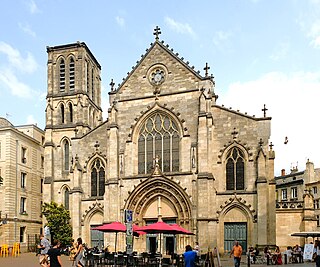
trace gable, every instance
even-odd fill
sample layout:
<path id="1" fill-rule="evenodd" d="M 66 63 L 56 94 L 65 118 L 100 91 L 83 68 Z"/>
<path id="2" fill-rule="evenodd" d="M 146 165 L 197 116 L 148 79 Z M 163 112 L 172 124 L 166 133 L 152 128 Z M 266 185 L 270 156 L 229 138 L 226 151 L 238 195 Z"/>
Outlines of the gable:
<path id="1" fill-rule="evenodd" d="M 206 81 L 212 80 L 212 77 L 203 77 L 191 67 L 189 66 L 188 62 L 184 62 L 183 58 L 179 58 L 178 54 L 174 54 L 173 50 L 169 50 L 163 43 L 156 40 L 138 64 L 126 78 L 116 91 L 111 92 L 110 94 L 116 94 L 117 100 L 126 100 L 153 97 L 156 95 L 164 95 L 177 93 L 181 93 L 192 90 L 198 90 L 203 87 L 207 87 Z"/>

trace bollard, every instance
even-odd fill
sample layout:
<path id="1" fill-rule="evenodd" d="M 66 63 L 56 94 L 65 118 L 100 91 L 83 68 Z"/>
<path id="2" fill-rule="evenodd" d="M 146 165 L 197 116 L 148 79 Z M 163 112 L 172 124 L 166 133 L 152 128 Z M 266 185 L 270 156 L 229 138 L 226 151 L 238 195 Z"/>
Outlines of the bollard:
<path id="1" fill-rule="evenodd" d="M 250 267 L 250 262 L 251 264 L 250 259 L 250 252 L 248 252 L 247 255 L 247 266 Z"/>
<path id="2" fill-rule="evenodd" d="M 267 254 L 267 265 L 270 265 L 269 259 L 270 260 L 269 254 Z"/>
<path id="3" fill-rule="evenodd" d="M 287 264 L 287 254 L 284 254 L 284 264 Z"/>

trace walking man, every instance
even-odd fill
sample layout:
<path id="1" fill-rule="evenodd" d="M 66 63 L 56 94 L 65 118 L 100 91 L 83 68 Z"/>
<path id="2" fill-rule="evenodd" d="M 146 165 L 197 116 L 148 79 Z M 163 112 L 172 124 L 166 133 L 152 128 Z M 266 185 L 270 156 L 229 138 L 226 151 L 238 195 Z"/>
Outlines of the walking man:
<path id="1" fill-rule="evenodd" d="M 234 263 L 235 267 L 240 267 L 240 264 L 242 252 L 242 248 L 238 241 L 235 241 L 234 245 L 231 251 L 230 256 L 230 258 L 232 254 L 234 258 Z"/>
<path id="2" fill-rule="evenodd" d="M 41 234 L 40 237 L 40 245 L 39 243 L 38 247 L 41 251 L 39 257 L 39 262 L 42 267 L 47 267 L 48 265 L 48 260 L 47 255 L 48 251 L 50 248 L 50 242 L 45 238 L 43 234 Z"/>

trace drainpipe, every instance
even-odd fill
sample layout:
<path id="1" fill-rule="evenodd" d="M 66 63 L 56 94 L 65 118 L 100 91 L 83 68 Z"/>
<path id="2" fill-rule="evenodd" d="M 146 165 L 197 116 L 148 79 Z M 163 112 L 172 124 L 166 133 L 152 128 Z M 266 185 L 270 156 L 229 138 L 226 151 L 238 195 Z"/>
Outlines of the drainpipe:
<path id="1" fill-rule="evenodd" d="M 18 170 L 18 140 L 16 140 L 16 173 L 15 196 L 15 208 L 14 225 L 14 242 L 17 242 L 17 218 L 18 212 L 17 214 L 18 202 Z"/>

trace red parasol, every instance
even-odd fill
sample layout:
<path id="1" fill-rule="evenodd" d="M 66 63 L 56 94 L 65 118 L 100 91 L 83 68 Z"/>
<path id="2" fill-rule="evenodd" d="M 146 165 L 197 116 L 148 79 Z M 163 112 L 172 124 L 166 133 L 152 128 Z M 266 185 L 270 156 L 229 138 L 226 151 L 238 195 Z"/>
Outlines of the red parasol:
<path id="1" fill-rule="evenodd" d="M 174 234 L 178 234 L 182 232 L 178 230 L 173 228 L 173 227 L 166 223 L 161 221 L 145 226 L 141 227 L 140 229 L 145 232 L 148 233 L 159 233 Z"/>
<path id="2" fill-rule="evenodd" d="M 195 234 L 189 231 L 177 224 L 170 224 L 171 227 L 176 230 L 181 231 L 181 234 L 189 235 L 193 235 Z"/>
<path id="3" fill-rule="evenodd" d="M 92 228 L 92 230 L 96 230 L 104 232 L 111 232 L 116 233 L 115 244 L 115 253 L 117 250 L 117 236 L 118 232 L 126 232 L 126 226 L 120 222 L 111 222 L 113 223 L 109 223 L 98 226 L 94 228 Z M 136 236 L 138 236 L 142 234 L 145 234 L 145 232 L 141 231 L 141 230 L 138 226 L 134 225 L 133 226 L 133 234 Z"/>

